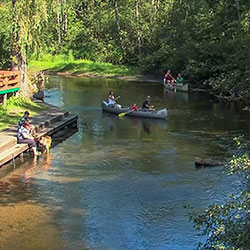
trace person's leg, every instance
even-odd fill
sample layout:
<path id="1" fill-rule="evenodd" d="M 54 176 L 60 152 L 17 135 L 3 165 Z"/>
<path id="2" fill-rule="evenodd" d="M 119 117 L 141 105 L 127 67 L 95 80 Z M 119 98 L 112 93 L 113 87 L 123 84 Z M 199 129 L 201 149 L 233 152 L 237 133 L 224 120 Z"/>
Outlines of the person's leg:
<path id="1" fill-rule="evenodd" d="M 34 156 L 39 156 L 40 154 L 37 150 L 37 148 L 36 147 L 32 147 L 32 149 Z"/>
<path id="2" fill-rule="evenodd" d="M 31 139 L 22 139 L 18 140 L 18 143 L 23 144 L 28 144 L 29 146 L 29 148 L 31 148 L 34 154 L 34 156 L 38 156 L 39 154 L 39 152 L 37 150 L 35 141 Z"/>
<path id="3" fill-rule="evenodd" d="M 30 139 L 26 139 L 28 140 L 29 148 L 30 146 L 33 152 L 34 156 L 36 156 L 40 155 L 38 151 L 37 150 L 36 144 L 35 140 Z"/>

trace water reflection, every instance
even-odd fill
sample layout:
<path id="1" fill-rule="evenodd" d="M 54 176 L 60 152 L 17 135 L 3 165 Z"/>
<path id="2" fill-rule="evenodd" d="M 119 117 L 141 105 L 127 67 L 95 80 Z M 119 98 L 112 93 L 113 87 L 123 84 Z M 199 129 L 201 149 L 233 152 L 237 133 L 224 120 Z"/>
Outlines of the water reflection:
<path id="1" fill-rule="evenodd" d="M 115 121 L 118 119 L 122 121 L 125 120 L 132 122 L 129 124 L 138 128 L 142 128 L 147 134 L 150 134 L 152 129 L 166 129 L 167 127 L 167 121 L 162 119 L 158 119 L 142 118 L 138 117 L 126 116 L 121 118 L 118 116 L 114 114 L 103 112 L 103 114 L 102 115 L 105 120 L 108 120 L 109 127 L 110 131 L 114 131 Z"/>
<path id="2" fill-rule="evenodd" d="M 180 105 L 184 105 L 188 103 L 189 101 L 189 94 L 191 93 L 187 92 L 173 91 L 172 91 L 164 88 L 163 93 L 164 91 L 164 98 L 177 102 Z"/>

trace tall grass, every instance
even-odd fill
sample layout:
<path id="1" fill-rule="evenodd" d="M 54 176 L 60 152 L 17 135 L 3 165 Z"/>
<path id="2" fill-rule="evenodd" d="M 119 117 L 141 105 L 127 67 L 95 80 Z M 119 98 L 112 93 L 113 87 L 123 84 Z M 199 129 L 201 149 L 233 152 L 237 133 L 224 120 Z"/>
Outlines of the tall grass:
<path id="1" fill-rule="evenodd" d="M 60 72 L 69 72 L 73 74 L 89 74 L 87 73 L 102 75 L 111 76 L 120 75 L 118 76 L 127 75 L 135 75 L 137 72 L 137 70 L 132 68 L 120 65 L 114 65 L 110 63 L 98 62 L 87 60 L 82 59 L 80 60 L 75 60 L 71 50 L 68 55 L 58 55 L 44 54 L 40 56 L 39 60 L 31 60 L 29 66 L 30 70 L 40 70 Z"/>

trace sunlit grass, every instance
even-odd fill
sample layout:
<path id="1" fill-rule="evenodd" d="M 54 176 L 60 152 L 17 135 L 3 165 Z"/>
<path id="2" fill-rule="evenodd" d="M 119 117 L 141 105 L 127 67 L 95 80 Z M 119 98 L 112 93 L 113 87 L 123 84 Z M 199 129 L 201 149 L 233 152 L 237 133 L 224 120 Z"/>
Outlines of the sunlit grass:
<path id="1" fill-rule="evenodd" d="M 21 97 L 15 98 L 17 97 L 11 97 L 11 98 L 7 100 L 7 104 L 6 106 L 0 105 L 0 130 L 4 129 L 17 124 L 19 120 L 23 115 L 24 111 L 28 110 L 29 111 L 31 116 L 35 115 L 45 109 L 43 108 L 45 107 L 41 107 L 36 103 L 32 102 L 31 100 L 27 98 Z"/>
<path id="2" fill-rule="evenodd" d="M 75 60 L 72 58 L 68 58 L 67 56 L 59 55 L 55 56 L 47 55 L 39 60 L 31 60 L 29 66 L 30 70 L 34 71 L 41 70 L 45 70 L 59 72 L 68 72 L 74 74 L 95 74 L 107 76 L 113 76 L 117 75 L 121 76 L 126 75 L 134 75 L 137 73 L 136 69 L 120 65 L 114 65 L 110 63 L 99 62 L 95 62 L 88 60 Z"/>

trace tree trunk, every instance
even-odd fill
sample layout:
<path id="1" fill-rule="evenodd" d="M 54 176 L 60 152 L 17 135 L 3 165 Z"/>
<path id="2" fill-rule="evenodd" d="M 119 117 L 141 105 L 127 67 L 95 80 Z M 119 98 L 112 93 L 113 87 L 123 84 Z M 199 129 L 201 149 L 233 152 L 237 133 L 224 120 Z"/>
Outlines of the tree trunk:
<path id="1" fill-rule="evenodd" d="M 30 94 L 30 92 L 27 81 L 28 81 L 27 74 L 27 60 L 25 55 L 20 52 L 16 56 L 18 63 L 18 70 L 22 71 L 21 72 L 21 90 L 24 95 L 29 96 Z"/>
<path id="2" fill-rule="evenodd" d="M 60 12 L 61 7 L 60 5 L 62 4 L 59 4 L 59 6 L 57 6 L 57 30 L 58 44 L 59 46 L 61 43 L 61 22 L 60 18 L 61 20 L 60 14 L 61 10 Z"/>
<path id="3" fill-rule="evenodd" d="M 123 50 L 124 53 L 123 38 L 122 40 L 121 29 L 119 19 L 119 14 L 117 2 L 118 1 L 114 0 L 114 6 L 115 16 L 117 29 L 118 33 L 119 39 L 120 44 Z"/>
<path id="4" fill-rule="evenodd" d="M 137 38 L 138 46 L 139 57 L 141 57 L 141 35 L 139 23 L 139 0 L 136 0 L 135 4 L 136 4 L 135 8 L 136 18 L 137 34 Z"/>
<path id="5" fill-rule="evenodd" d="M 16 18 L 16 5 L 15 7 L 16 0 L 12 0 L 13 13 L 12 24 L 13 25 L 12 30 L 12 35 L 11 54 L 12 58 L 11 63 L 11 70 L 19 70 L 21 73 L 21 84 L 20 88 L 23 95 L 28 96 L 30 96 L 31 92 L 28 85 L 27 78 L 27 67 L 26 50 L 22 51 L 21 47 L 18 44 L 19 39 L 18 30 L 18 26 Z"/>

